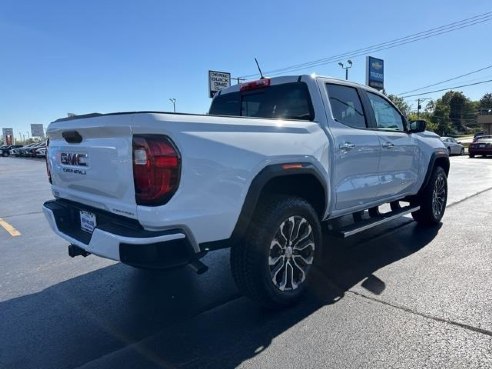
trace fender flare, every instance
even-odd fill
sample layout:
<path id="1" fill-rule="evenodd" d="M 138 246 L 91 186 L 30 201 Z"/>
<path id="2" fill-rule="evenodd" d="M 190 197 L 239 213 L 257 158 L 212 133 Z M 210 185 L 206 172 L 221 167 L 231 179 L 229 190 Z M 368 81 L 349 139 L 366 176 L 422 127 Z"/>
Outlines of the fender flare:
<path id="1" fill-rule="evenodd" d="M 449 172 L 450 164 L 449 156 L 447 153 L 439 152 L 434 152 L 431 156 L 428 166 L 427 171 L 425 175 L 424 180 L 421 187 L 419 191 L 419 195 L 420 194 L 422 190 L 426 187 L 429 182 L 431 176 L 434 169 L 436 165 L 436 162 L 439 158 L 439 161 L 444 161 L 446 165 L 442 168 L 445 170 L 447 176 Z"/>

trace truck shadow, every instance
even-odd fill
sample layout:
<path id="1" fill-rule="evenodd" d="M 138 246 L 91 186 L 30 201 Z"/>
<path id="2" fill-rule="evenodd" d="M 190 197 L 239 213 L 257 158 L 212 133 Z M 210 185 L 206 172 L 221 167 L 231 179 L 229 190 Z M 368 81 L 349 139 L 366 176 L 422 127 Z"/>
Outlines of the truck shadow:
<path id="1" fill-rule="evenodd" d="M 359 283 L 372 294 L 377 295 L 384 291 L 385 283 L 373 275 L 375 271 L 410 255 L 428 245 L 438 233 L 439 228 L 423 229 L 407 221 L 392 223 L 391 227 L 347 240 L 338 240 L 327 236 L 323 263 L 318 269 L 305 301 L 289 309 L 277 312 L 263 310 L 238 294 L 230 275 L 227 249 L 207 255 L 205 262 L 210 265 L 210 272 L 198 277 L 187 268 L 156 273 L 141 271 L 119 264 L 106 267 L 52 286 L 40 292 L 0 302 L 0 367 L 31 368 L 72 368 L 86 364 L 91 368 L 216 368 L 233 368 L 261 353 L 271 344 L 272 340 L 326 305 L 334 304 L 344 297 L 347 291 Z"/>

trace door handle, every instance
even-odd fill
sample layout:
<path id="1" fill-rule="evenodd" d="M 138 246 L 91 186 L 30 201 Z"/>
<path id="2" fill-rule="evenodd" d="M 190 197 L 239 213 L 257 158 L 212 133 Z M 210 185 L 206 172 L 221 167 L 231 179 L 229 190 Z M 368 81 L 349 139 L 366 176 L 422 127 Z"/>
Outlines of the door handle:
<path id="1" fill-rule="evenodd" d="M 393 143 L 387 142 L 383 144 L 382 143 L 382 147 L 386 149 L 391 149 L 395 147 L 395 145 Z"/>
<path id="2" fill-rule="evenodd" d="M 344 142 L 344 143 L 339 145 L 339 149 L 345 151 L 349 151 L 355 148 L 355 144 L 354 144 L 350 142 Z"/>

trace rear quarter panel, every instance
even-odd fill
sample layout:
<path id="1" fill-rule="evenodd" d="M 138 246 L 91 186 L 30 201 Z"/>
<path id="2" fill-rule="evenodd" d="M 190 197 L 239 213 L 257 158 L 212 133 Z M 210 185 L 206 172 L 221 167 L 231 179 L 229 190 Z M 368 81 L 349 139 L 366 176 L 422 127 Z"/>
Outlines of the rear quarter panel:
<path id="1" fill-rule="evenodd" d="M 182 158 L 182 170 L 179 188 L 171 200 L 165 205 L 158 207 L 137 206 L 138 219 L 148 229 L 163 229 L 176 225 L 189 230 L 188 236 L 195 238 L 195 242 L 199 243 L 225 239 L 230 237 L 237 221 L 249 187 L 255 176 L 267 165 L 302 161 L 312 163 L 326 179 L 328 171 L 328 142 L 324 132 L 316 122 L 203 116 L 145 114 L 134 116 L 133 134 L 164 134 L 170 137 L 176 145 Z"/>

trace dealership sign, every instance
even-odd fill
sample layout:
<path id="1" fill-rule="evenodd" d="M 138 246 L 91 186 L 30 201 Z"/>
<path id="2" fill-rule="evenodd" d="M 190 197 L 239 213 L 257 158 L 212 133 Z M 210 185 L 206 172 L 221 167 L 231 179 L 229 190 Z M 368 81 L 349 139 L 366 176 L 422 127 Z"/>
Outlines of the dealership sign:
<path id="1" fill-rule="evenodd" d="M 34 137 L 44 137 L 44 129 L 43 124 L 31 124 L 31 136 Z"/>
<path id="2" fill-rule="evenodd" d="M 209 76 L 209 97 L 211 98 L 219 91 L 224 88 L 229 87 L 230 87 L 231 83 L 231 74 L 226 72 L 212 71 L 209 70 L 208 74 Z"/>
<path id="3" fill-rule="evenodd" d="M 3 140 L 5 145 L 9 145 L 13 144 L 13 128 L 3 128 L 2 130 Z"/>
<path id="4" fill-rule="evenodd" d="M 384 60 L 375 58 L 367 55 L 366 62 L 366 84 L 369 86 L 374 88 L 378 90 L 384 90 Z"/>

